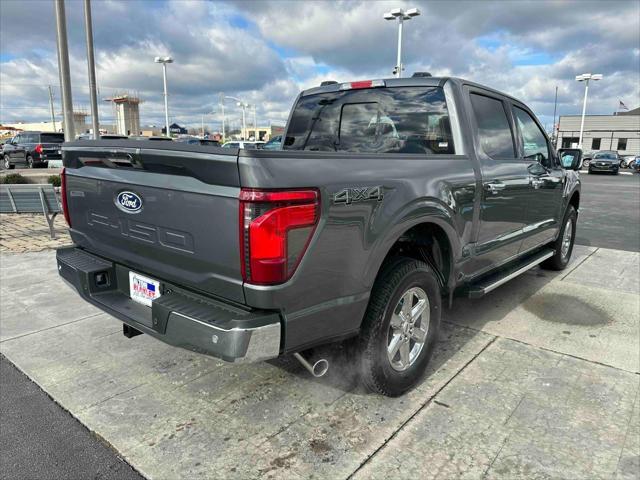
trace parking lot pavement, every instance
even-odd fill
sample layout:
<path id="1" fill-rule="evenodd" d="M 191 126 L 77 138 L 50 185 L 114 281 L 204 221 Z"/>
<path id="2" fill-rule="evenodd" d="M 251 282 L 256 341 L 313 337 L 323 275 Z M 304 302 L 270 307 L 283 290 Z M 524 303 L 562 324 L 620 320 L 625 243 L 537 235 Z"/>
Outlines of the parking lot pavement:
<path id="1" fill-rule="evenodd" d="M 583 245 L 609 248 L 621 250 L 640 251 L 640 174 L 623 175 L 597 174 L 581 174 L 582 187 L 579 223 L 576 233 L 576 243 Z"/>
<path id="2" fill-rule="evenodd" d="M 638 286 L 638 254 L 588 247 L 577 247 L 570 267 L 560 274 L 535 269 L 477 301 L 461 299 L 445 315 L 441 338 L 427 376 L 420 386 L 402 398 L 393 399 L 367 394 L 354 385 L 352 373 L 339 347 L 328 350 L 332 360 L 329 376 L 318 381 L 297 367 L 280 362 L 235 366 L 167 346 L 145 335 L 126 340 L 121 333 L 121 323 L 83 303 L 57 276 L 52 252 L 3 255 L 0 283 L 1 352 L 87 427 L 105 440 L 141 473 L 150 478 L 288 478 L 491 477 L 636 478 L 640 463 L 638 399 L 640 384 L 640 297 L 636 291 L 621 290 L 620 285 Z M 24 286 L 40 283 L 54 294 L 27 291 Z"/>
<path id="3" fill-rule="evenodd" d="M 0 432 L 0 469 L 2 479 L 48 478 L 60 480 L 64 479 L 139 480 L 143 478 L 127 464 L 116 456 L 110 448 L 98 439 L 92 436 L 89 431 L 56 404 L 39 388 L 3 357 L 0 356 L 0 414 L 3 423 Z"/>

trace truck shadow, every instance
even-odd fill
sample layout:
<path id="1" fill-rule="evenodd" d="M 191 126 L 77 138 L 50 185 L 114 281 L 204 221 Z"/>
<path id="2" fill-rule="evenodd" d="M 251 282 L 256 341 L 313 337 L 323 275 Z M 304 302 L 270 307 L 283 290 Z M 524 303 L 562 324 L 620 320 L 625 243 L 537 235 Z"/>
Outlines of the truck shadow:
<path id="1" fill-rule="evenodd" d="M 488 338 L 496 336 L 483 331 L 488 323 L 501 320 L 520 306 L 543 322 L 539 327 L 544 329 L 544 322 L 560 322 L 568 325 L 595 326 L 607 324 L 612 320 L 606 312 L 575 297 L 561 292 L 551 292 L 536 296 L 534 300 L 528 300 L 554 280 L 566 276 L 584 260 L 584 247 L 565 270 L 560 272 L 549 271 L 536 267 L 481 298 L 472 300 L 460 293 L 456 294 L 452 308 L 447 308 L 443 299 L 443 311 L 439 339 L 422 383 L 442 368 L 469 343 L 479 335 Z M 369 395 L 359 384 L 357 367 L 350 353 L 350 341 L 318 347 L 303 353 L 311 359 L 324 358 L 329 361 L 330 367 L 326 376 L 315 379 L 293 356 L 281 357 L 269 362 L 292 375 L 308 378 L 333 388 L 359 395 Z"/>

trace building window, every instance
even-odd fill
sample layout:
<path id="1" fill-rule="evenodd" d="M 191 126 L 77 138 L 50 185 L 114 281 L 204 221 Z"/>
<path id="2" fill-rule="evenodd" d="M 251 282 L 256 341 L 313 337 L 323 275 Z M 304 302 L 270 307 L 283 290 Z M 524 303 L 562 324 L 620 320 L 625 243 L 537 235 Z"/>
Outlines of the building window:
<path id="1" fill-rule="evenodd" d="M 617 150 L 622 151 L 626 150 L 627 146 L 627 139 L 625 138 L 620 138 L 619 137 L 618 142 Z"/>
<path id="2" fill-rule="evenodd" d="M 592 141 L 592 150 L 599 150 L 601 147 L 601 138 L 593 138 Z"/>
<path id="3" fill-rule="evenodd" d="M 562 140 L 562 147 L 560 148 L 572 148 L 572 144 L 576 144 L 577 145 L 579 141 L 579 137 L 563 137 Z"/>

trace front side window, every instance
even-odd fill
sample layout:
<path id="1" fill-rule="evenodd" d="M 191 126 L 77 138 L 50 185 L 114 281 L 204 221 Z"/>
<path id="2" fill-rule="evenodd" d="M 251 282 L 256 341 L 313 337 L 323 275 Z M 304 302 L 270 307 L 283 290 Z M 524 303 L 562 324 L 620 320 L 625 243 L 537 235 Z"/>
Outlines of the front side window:
<path id="1" fill-rule="evenodd" d="M 472 93 L 470 96 L 474 115 L 478 130 L 478 135 L 481 147 L 485 154 L 494 159 L 509 158 L 515 158 L 515 151 L 512 133 L 502 101 L 482 95 Z"/>
<path id="2" fill-rule="evenodd" d="M 601 138 L 593 138 L 592 141 L 592 150 L 599 150 L 601 146 Z"/>
<path id="3" fill-rule="evenodd" d="M 522 138 L 524 153 L 524 157 L 529 160 L 534 160 L 539 162 L 544 165 L 549 165 L 549 149 L 545 135 L 529 113 L 518 107 L 514 107 L 514 113 L 520 134 Z"/>
<path id="4" fill-rule="evenodd" d="M 301 97 L 294 110 L 284 142 L 283 148 L 293 150 L 332 151 L 342 151 L 358 153 L 394 153 L 451 154 L 455 153 L 449 121 L 449 117 L 443 90 L 438 87 L 398 87 L 394 88 L 378 88 L 324 93 Z"/>
<path id="5" fill-rule="evenodd" d="M 627 144 L 627 139 L 625 138 L 620 138 L 619 137 L 618 142 L 617 150 L 622 150 L 622 151 L 626 150 Z"/>

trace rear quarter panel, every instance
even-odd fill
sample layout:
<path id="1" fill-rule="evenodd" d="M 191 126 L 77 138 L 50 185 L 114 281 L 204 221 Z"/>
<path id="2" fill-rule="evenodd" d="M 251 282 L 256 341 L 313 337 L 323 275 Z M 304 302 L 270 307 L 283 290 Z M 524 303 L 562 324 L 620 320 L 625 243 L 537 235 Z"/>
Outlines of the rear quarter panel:
<path id="1" fill-rule="evenodd" d="M 282 309 L 287 327 L 286 345 L 291 346 L 312 342 L 331 332 L 349 332 L 359 328 L 371 289 L 383 260 L 396 240 L 411 227 L 426 221 L 435 223 L 443 228 L 450 240 L 455 265 L 462 261 L 462 247 L 472 241 L 476 177 L 472 161 L 465 156 L 445 155 L 440 156 L 367 154 L 341 154 L 295 151 L 254 151 L 241 153 L 238 161 L 241 187 L 267 189 L 311 187 L 319 188 L 321 196 L 321 218 L 309 247 L 293 277 L 285 284 L 273 288 L 244 284 L 246 302 L 253 307 Z M 334 196 L 345 188 L 382 187 L 383 198 L 356 202 L 348 204 L 334 202 Z"/>

